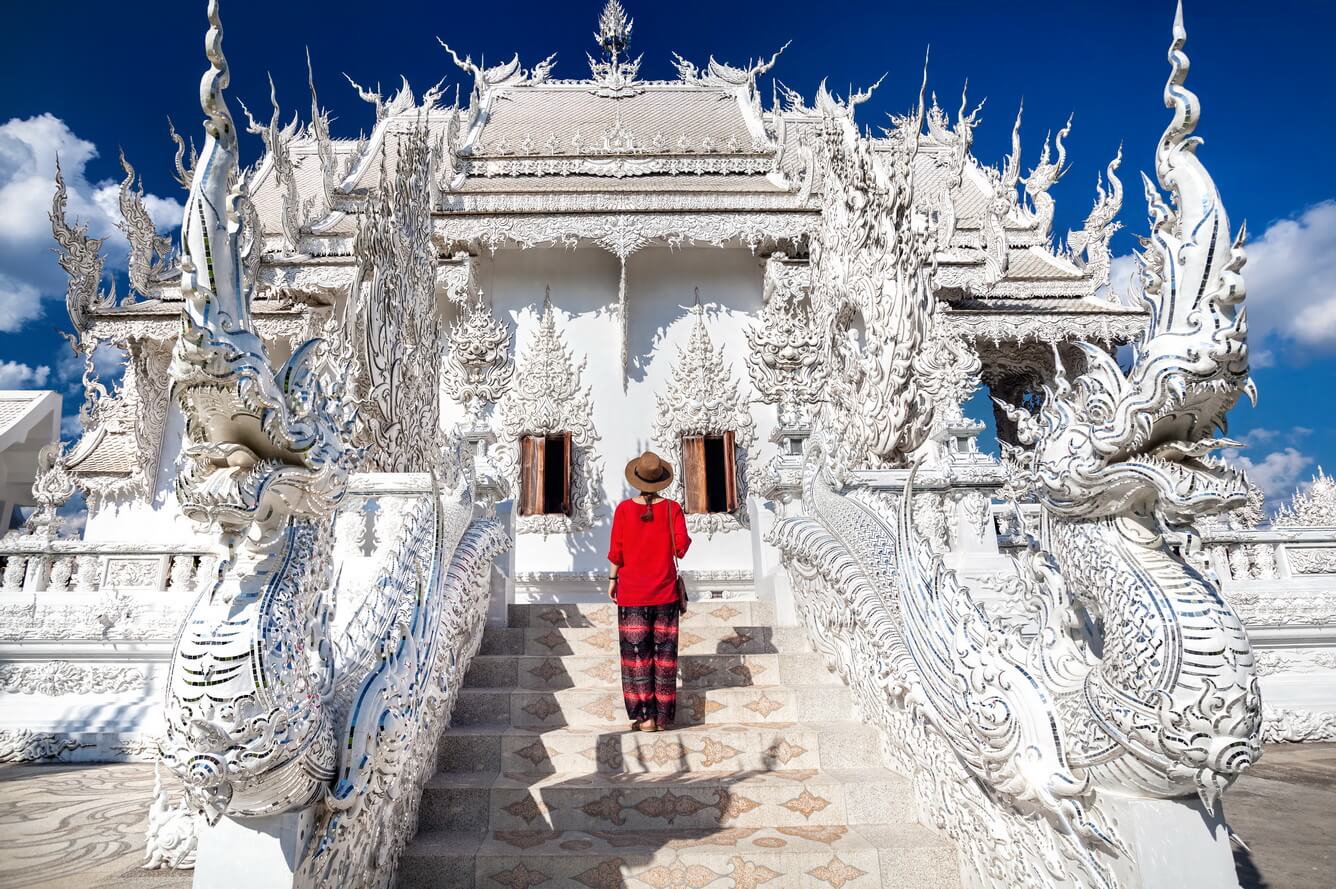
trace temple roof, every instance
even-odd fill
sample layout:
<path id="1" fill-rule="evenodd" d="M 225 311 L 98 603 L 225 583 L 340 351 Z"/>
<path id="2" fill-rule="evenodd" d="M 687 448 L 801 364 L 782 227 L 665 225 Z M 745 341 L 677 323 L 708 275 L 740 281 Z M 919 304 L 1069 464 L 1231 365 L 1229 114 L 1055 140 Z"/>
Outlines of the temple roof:
<path id="1" fill-rule="evenodd" d="M 590 83 L 557 82 L 500 88 L 470 153 L 475 157 L 536 156 L 584 157 L 602 155 L 671 154 L 773 154 L 774 150 L 756 125 L 748 121 L 735 90 L 710 89 L 695 84 L 659 83 L 643 85 L 639 92 L 619 97 L 601 95 Z"/>

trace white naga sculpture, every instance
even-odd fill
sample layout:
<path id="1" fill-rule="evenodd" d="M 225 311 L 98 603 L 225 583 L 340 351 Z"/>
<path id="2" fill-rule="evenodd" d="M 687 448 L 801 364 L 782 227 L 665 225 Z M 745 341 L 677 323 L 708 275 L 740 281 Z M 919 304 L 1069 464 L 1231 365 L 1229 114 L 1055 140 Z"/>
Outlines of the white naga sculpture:
<path id="1" fill-rule="evenodd" d="M 953 574 L 915 524 L 912 472 L 864 474 L 855 470 L 909 464 L 908 453 L 924 440 L 923 410 L 897 414 L 888 407 L 912 403 L 912 382 L 902 385 L 872 418 L 854 406 L 819 413 L 804 481 L 805 517 L 786 520 L 774 532 L 798 588 L 798 608 L 814 637 L 858 692 L 866 717 L 887 731 L 890 752 L 916 775 L 926 807 L 959 843 L 983 884 L 996 886 L 1157 885 L 1149 872 L 1173 870 L 1149 857 L 1146 824 L 1173 825 L 1173 843 L 1210 886 L 1215 864 L 1232 872 L 1227 850 L 1200 838 L 1202 815 L 1172 823 L 1172 810 L 1141 809 L 1128 818 L 1118 802 L 1199 795 L 1207 811 L 1260 753 L 1261 707 L 1253 656 L 1242 624 L 1210 579 L 1191 566 L 1165 536 L 1206 515 L 1241 505 L 1248 495 L 1243 478 L 1207 454 L 1232 443 L 1214 435 L 1241 394 L 1251 394 L 1244 311 L 1242 235 L 1233 242 L 1220 196 L 1197 155 L 1198 98 L 1183 86 L 1189 69 L 1180 7 L 1175 26 L 1164 102 L 1175 114 L 1156 151 L 1156 172 L 1169 204 L 1147 179 L 1152 229 L 1142 260 L 1143 297 L 1152 319 L 1126 370 L 1097 346 L 1083 346 L 1087 371 L 1069 382 L 1061 371 L 1036 412 L 1008 409 L 1029 449 L 1022 457 L 1025 487 L 1045 512 L 1044 533 L 1018 558 L 1009 596 L 987 603 Z M 865 219 L 848 230 L 879 232 L 879 215 L 895 205 L 895 177 L 877 165 L 830 170 L 849 196 L 844 205 Z M 900 282 L 878 311 L 915 336 L 929 320 L 917 288 L 903 278 L 837 278 L 854 303 L 863 287 Z M 831 317 L 831 350 L 850 350 L 846 321 Z M 861 465 L 850 464 L 850 436 L 873 446 Z M 875 382 L 878 365 L 865 359 L 851 363 Z M 889 364 L 913 380 L 913 366 L 903 361 Z"/>
<path id="2" fill-rule="evenodd" d="M 311 339 L 275 370 L 252 324 L 238 241 L 246 194 L 238 169 L 237 138 L 223 94 L 228 78 L 216 1 L 209 4 L 208 70 L 200 86 L 206 137 L 192 179 L 182 229 L 183 330 L 171 362 L 175 397 L 186 419 L 189 448 L 177 491 L 188 516 L 213 523 L 228 554 L 189 614 L 172 663 L 162 761 L 184 781 L 187 803 L 214 825 L 224 818 L 258 830 L 247 842 L 260 844 L 276 819 L 297 818 L 307 827 L 288 864 L 300 884 L 372 885 L 392 871 L 414 824 L 421 785 L 434 767 L 434 746 L 480 638 L 488 568 L 506 539 L 493 521 L 473 519 L 471 480 L 461 449 L 428 429 L 413 444 L 423 449 L 431 475 L 384 474 L 365 477 L 362 486 L 401 506 L 400 532 L 367 583 L 343 583 L 335 562 L 334 515 L 350 487 L 350 473 L 362 454 L 351 442 L 360 405 L 341 381 L 355 355 L 340 324 L 326 324 L 330 339 Z M 206 835 L 200 842 L 199 869 L 224 879 L 228 865 Z M 380 375 L 400 377 L 389 345 L 366 370 L 374 399 Z M 375 428 L 396 427 L 395 401 L 381 398 Z M 393 262 L 405 253 L 387 233 L 386 255 L 372 254 L 368 262 Z M 356 311 L 376 313 L 378 301 L 360 301 Z M 397 216 L 388 209 L 378 221 L 387 229 Z M 396 189 L 396 202 L 412 200 Z"/>

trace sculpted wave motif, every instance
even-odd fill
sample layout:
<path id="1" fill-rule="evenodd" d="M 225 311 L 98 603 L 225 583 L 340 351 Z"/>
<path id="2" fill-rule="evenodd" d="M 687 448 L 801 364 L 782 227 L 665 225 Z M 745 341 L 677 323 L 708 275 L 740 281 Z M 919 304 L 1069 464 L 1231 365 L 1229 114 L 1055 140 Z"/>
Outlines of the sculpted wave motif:
<path id="1" fill-rule="evenodd" d="M 1000 602 L 986 603 L 952 572 L 914 522 L 912 470 L 900 497 L 855 485 L 841 493 L 827 467 L 827 433 L 818 423 L 803 487 L 807 518 L 782 521 L 774 533 L 799 592 L 798 608 L 814 637 L 858 691 L 865 717 L 879 724 L 916 775 L 936 776 L 935 786 L 919 787 L 925 810 L 957 840 L 967 864 L 986 886 L 1114 886 L 1139 866 L 1104 805 L 1108 798 L 1163 799 L 1197 795 L 1212 812 L 1222 792 L 1261 755 L 1262 713 L 1254 660 L 1242 623 L 1214 585 L 1166 542 L 1166 534 L 1247 500 L 1244 479 L 1208 455 L 1231 442 L 1213 435 L 1241 395 L 1251 394 L 1244 308 L 1242 237 L 1233 241 L 1220 196 L 1197 155 L 1198 100 L 1184 85 L 1188 67 L 1181 7 L 1174 23 L 1165 103 L 1175 114 L 1155 154 L 1157 176 L 1169 202 L 1147 180 L 1152 229 L 1142 261 L 1144 302 L 1152 318 L 1127 370 L 1097 346 L 1083 346 L 1087 371 L 1069 382 L 1061 370 L 1035 413 L 1007 408 L 1029 452 L 1017 454 L 1024 486 L 1047 512 L 1044 541 L 1031 539 Z"/>
<path id="2" fill-rule="evenodd" d="M 354 444 L 357 399 L 336 368 L 349 367 L 354 352 L 347 333 L 331 321 L 325 337 L 304 343 L 275 371 L 254 328 L 238 242 L 244 196 L 233 125 L 222 92 L 228 81 L 217 3 L 213 0 L 206 48 L 211 65 L 200 86 L 207 131 L 186 204 L 181 261 L 185 308 L 171 372 L 189 443 L 177 493 L 188 517 L 213 523 L 228 555 L 202 590 L 181 633 L 171 665 L 162 760 L 184 783 L 186 809 L 200 813 L 208 824 L 309 810 L 315 820 L 293 877 L 295 885 L 377 886 L 391 880 L 399 853 L 415 829 L 419 793 L 435 761 L 435 747 L 481 634 L 491 562 L 507 543 L 499 525 L 473 516 L 473 480 L 462 444 L 422 434 L 427 473 L 365 476 L 383 508 L 403 516 L 377 545 L 375 571 L 344 583 L 334 521 L 362 452 Z M 390 349 L 383 379 L 401 380 Z M 401 175 L 421 182 L 422 165 Z M 374 388 L 381 371 L 367 371 Z"/>

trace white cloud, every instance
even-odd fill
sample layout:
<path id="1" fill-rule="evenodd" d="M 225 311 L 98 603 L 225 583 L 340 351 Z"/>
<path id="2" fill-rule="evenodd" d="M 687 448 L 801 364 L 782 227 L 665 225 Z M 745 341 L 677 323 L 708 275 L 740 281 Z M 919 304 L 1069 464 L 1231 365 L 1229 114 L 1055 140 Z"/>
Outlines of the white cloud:
<path id="1" fill-rule="evenodd" d="M 1279 221 L 1269 226 L 1260 238 L 1247 245 L 1248 262 L 1244 269 L 1250 332 L 1259 341 L 1267 335 L 1275 334 L 1311 351 L 1336 355 L 1336 200 L 1328 200 L 1310 207 L 1296 218 Z"/>
<path id="2" fill-rule="evenodd" d="M 1139 304 L 1134 295 L 1140 293 L 1140 285 L 1138 280 L 1139 268 L 1136 257 L 1132 255 L 1113 257 L 1111 262 L 1109 287 L 1119 303 L 1130 306 L 1135 306 Z"/>
<path id="3" fill-rule="evenodd" d="M 1279 450 L 1270 452 L 1258 460 L 1242 455 L 1237 449 L 1229 449 L 1222 452 L 1225 459 L 1235 466 L 1245 471 L 1250 481 L 1264 492 L 1269 507 L 1274 507 L 1294 494 L 1302 473 L 1315 463 L 1314 459 L 1291 445 Z"/>
<path id="4" fill-rule="evenodd" d="M 48 216 L 54 191 L 55 162 L 59 156 L 69 195 L 67 218 L 88 224 L 90 236 L 108 239 L 103 248 L 107 271 L 123 267 L 128 248 L 123 235 L 114 226 L 120 219 L 118 204 L 119 181 L 110 179 L 89 183 L 85 165 L 99 154 L 94 144 L 75 135 L 64 121 L 48 113 L 25 119 L 14 118 L 0 125 L 0 332 L 15 332 L 44 314 L 44 302 L 64 294 L 66 277 L 57 264 Z M 179 225 L 183 205 L 177 200 L 145 195 L 145 205 L 164 232 Z"/>
<path id="5" fill-rule="evenodd" d="M 1294 218 L 1276 222 L 1246 245 L 1248 260 L 1243 272 L 1247 288 L 1247 307 L 1252 351 L 1251 362 L 1257 368 L 1273 367 L 1277 361 L 1274 349 L 1263 348 L 1264 338 L 1273 335 L 1312 352 L 1336 354 L 1336 200 L 1328 200 L 1312 206 Z M 1109 288 L 1122 304 L 1135 305 L 1132 294 L 1139 292 L 1137 260 L 1130 254 L 1112 259 Z"/>
<path id="6" fill-rule="evenodd" d="M 0 390 L 26 389 L 41 388 L 45 386 L 51 371 L 50 367 L 43 365 L 35 367 L 14 361 L 8 361 L 0 360 Z"/>

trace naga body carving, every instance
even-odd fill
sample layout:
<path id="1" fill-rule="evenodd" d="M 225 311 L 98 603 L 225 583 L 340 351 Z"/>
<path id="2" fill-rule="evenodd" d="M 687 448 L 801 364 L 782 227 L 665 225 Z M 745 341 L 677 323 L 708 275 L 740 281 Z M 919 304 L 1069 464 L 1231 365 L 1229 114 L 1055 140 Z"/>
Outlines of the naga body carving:
<path id="1" fill-rule="evenodd" d="M 190 612 L 172 659 L 162 760 L 184 782 L 187 805 L 214 825 L 222 816 L 240 820 L 314 809 L 314 821 L 293 876 L 296 885 L 374 886 L 392 879 L 399 854 L 415 828 L 419 793 L 435 762 L 436 743 L 481 636 L 491 562 L 507 542 L 498 524 L 473 517 L 472 473 L 465 447 L 430 428 L 421 445 L 428 473 L 349 475 L 363 455 L 353 443 L 359 403 L 338 369 L 356 365 L 348 324 L 335 318 L 276 371 L 249 316 L 250 289 L 239 247 L 247 189 L 238 169 L 237 135 L 222 94 L 229 80 L 216 1 L 209 3 L 208 70 L 200 87 L 207 136 L 191 181 L 182 233 L 182 329 L 171 367 L 173 394 L 186 420 L 187 449 L 176 492 L 187 516 L 213 525 L 228 555 Z M 344 572 L 345 548 L 336 546 L 335 518 L 340 509 L 355 510 L 375 498 L 381 523 L 370 566 Z M 391 365 L 361 368 L 370 387 L 399 370 Z M 419 174 L 412 182 L 425 199 L 426 183 Z"/>
<path id="2" fill-rule="evenodd" d="M 1199 101 L 1184 85 L 1188 69 L 1181 7 L 1174 25 L 1165 102 L 1174 115 L 1156 151 L 1156 176 L 1169 201 L 1146 179 L 1152 226 L 1140 264 L 1149 326 L 1125 370 L 1105 350 L 1083 345 L 1086 371 L 1070 381 L 1060 368 L 1036 412 L 1006 408 L 1028 450 L 1013 456 L 1024 469 L 1018 482 L 1047 512 L 1042 541 L 1032 539 L 998 597 L 986 598 L 956 576 L 914 524 L 913 476 L 880 489 L 829 473 L 827 451 L 840 441 L 817 423 L 804 483 L 806 518 L 786 519 L 774 531 L 797 589 L 799 610 L 817 642 L 859 692 L 864 712 L 891 736 L 890 756 L 910 759 L 914 773 L 969 774 L 973 782 L 919 787 L 928 809 L 951 833 L 985 886 L 1118 886 L 1130 849 L 1104 803 L 1107 796 L 1149 800 L 1199 795 L 1208 810 L 1260 753 L 1261 706 L 1252 653 L 1242 624 L 1211 580 L 1192 567 L 1168 538 L 1209 514 L 1241 505 L 1248 493 L 1243 477 L 1208 455 L 1231 442 L 1216 435 L 1240 395 L 1251 394 L 1244 308 L 1242 235 L 1231 241 L 1228 220 L 1212 179 L 1196 156 Z"/>

